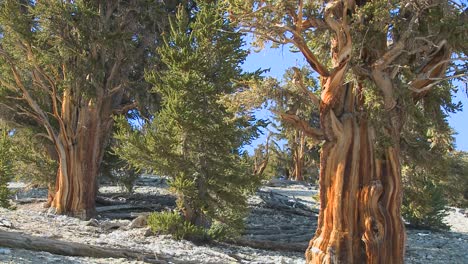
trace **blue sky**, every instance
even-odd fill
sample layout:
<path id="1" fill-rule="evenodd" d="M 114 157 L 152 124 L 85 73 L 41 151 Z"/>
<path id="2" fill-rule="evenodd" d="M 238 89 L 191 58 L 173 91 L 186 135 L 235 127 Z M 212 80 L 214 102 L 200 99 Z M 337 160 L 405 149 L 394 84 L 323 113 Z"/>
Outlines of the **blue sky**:
<path id="1" fill-rule="evenodd" d="M 305 60 L 301 54 L 289 52 L 289 48 L 285 47 L 283 48 L 273 49 L 267 48 L 257 53 L 252 51 L 243 66 L 243 69 L 247 71 L 252 71 L 259 68 L 266 69 L 270 68 L 270 72 L 266 74 L 266 75 L 278 78 L 282 77 L 286 69 L 293 66 L 301 66 L 306 64 Z M 466 151 L 468 151 L 468 98 L 462 86 L 455 97 L 455 100 L 463 102 L 464 111 L 453 114 L 449 117 L 449 122 L 451 126 L 458 133 L 455 135 L 456 143 L 456 149 Z M 256 117 L 263 118 L 268 117 L 268 111 L 259 111 Z M 265 142 L 265 137 L 261 137 L 253 142 L 252 146 Z M 252 147 L 248 147 L 246 148 L 251 154 L 252 150 Z"/>

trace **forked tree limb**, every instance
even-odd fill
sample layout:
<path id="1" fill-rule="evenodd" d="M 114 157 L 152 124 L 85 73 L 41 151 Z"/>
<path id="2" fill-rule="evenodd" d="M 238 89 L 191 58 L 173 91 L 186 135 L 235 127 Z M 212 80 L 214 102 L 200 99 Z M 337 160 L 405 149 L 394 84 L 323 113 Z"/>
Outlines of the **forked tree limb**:
<path id="1" fill-rule="evenodd" d="M 281 112 L 274 112 L 277 114 L 281 117 L 282 120 L 301 130 L 302 131 L 308 136 L 317 140 L 323 140 L 324 138 L 324 134 L 322 130 L 321 129 L 312 127 L 309 123 L 299 118 L 297 115 L 289 114 Z"/>

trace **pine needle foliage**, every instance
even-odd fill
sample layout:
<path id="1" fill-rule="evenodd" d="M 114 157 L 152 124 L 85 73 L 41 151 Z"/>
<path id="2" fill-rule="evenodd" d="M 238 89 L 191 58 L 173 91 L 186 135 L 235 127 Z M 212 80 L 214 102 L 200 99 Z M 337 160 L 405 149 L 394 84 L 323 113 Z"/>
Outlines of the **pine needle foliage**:
<path id="1" fill-rule="evenodd" d="M 176 212 L 163 211 L 165 212 L 155 212 L 150 214 L 148 218 L 148 225 L 153 233 L 158 234 L 168 234 L 172 235 L 174 239 L 179 240 L 184 239 L 200 241 L 205 240 L 208 238 L 206 233 L 203 228 L 198 227 L 188 222 L 179 214 Z"/>
<path id="2" fill-rule="evenodd" d="M 151 170 L 161 175 L 169 176 L 171 188 L 178 198 L 177 205 L 184 215 L 184 220 L 199 227 L 208 228 L 216 223 L 234 230 L 242 229 L 242 220 L 245 215 L 247 205 L 246 201 L 247 195 L 259 181 L 250 174 L 250 164 L 241 156 L 241 147 L 258 134 L 257 130 L 250 115 L 239 115 L 228 111 L 220 99 L 227 94 L 234 92 L 236 84 L 242 80 L 254 76 L 242 72 L 240 66 L 248 53 L 240 47 L 243 43 L 241 34 L 235 33 L 233 28 L 222 17 L 215 4 L 199 4 L 199 11 L 188 14 L 180 9 L 171 24 L 170 31 L 165 35 L 164 42 L 156 51 L 165 66 L 162 70 L 150 70 L 145 77 L 154 85 L 153 91 L 161 97 L 161 109 L 150 122 L 141 127 L 132 127 L 124 120 L 120 120 L 119 133 L 115 136 L 121 141 L 116 151 L 120 156 L 137 168 Z"/>
<path id="3" fill-rule="evenodd" d="M 55 180 L 58 167 L 57 156 L 54 146 L 46 139 L 37 135 L 38 129 L 24 127 L 15 129 L 11 139 L 13 143 L 12 149 L 13 161 L 13 167 L 15 178 L 15 180 L 21 181 L 31 185 L 45 187 L 55 185 Z"/>
<path id="4" fill-rule="evenodd" d="M 444 197 L 444 186 L 434 178 L 435 177 L 413 166 L 411 167 L 406 167 L 403 171 L 406 181 L 404 188 L 405 195 L 403 197 L 402 214 L 406 221 L 408 221 L 413 227 L 436 229 L 449 229 L 448 225 L 444 223 L 443 219 L 447 214 L 447 201 Z"/>
<path id="5" fill-rule="evenodd" d="M 90 1 L 86 0 L 60 1 L 1 0 L 0 5 L 0 119 L 15 128 L 27 128 L 37 136 L 47 140 L 55 151 L 60 170 L 52 174 L 64 185 L 57 186 L 55 197 L 72 197 L 68 199 L 52 200 L 51 207 L 58 208 L 57 213 L 65 213 L 85 218 L 91 217 L 95 210 L 93 196 L 96 192 L 96 180 L 106 144 L 112 133 L 114 115 L 125 114 L 139 103 L 145 103 L 141 111 L 151 109 L 150 96 L 144 95 L 151 86 L 144 79 L 144 68 L 149 65 L 150 58 L 154 58 L 154 49 L 159 40 L 159 34 L 167 27 L 167 14 L 173 11 L 161 1 L 144 0 L 140 1 Z"/>
<path id="6" fill-rule="evenodd" d="M 8 208 L 12 207 L 9 201 L 11 192 L 8 188 L 8 184 L 13 178 L 13 167 L 12 152 L 11 150 L 12 146 L 12 142 L 10 138 L 9 131 L 3 128 L 0 131 L 0 191 L 0 207 Z"/>

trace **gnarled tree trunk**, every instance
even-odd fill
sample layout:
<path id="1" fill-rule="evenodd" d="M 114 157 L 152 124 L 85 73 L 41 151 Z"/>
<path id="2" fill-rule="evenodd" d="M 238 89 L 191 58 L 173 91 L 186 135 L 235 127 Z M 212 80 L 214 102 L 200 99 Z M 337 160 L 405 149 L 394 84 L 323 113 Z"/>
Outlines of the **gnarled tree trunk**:
<path id="1" fill-rule="evenodd" d="M 306 253 L 307 263 L 373 263 L 377 264 L 388 263 L 403 263 L 405 234 L 402 220 L 400 216 L 401 196 L 399 151 L 397 139 L 393 137 L 393 145 L 382 150 L 377 150 L 375 146 L 375 134 L 373 129 L 368 123 L 365 117 L 358 112 L 357 90 L 351 85 L 346 85 L 341 101 L 336 103 L 334 109 L 321 105 L 321 124 L 324 129 L 326 142 L 322 150 L 320 172 L 320 197 L 321 207 L 316 234 L 310 243 Z"/>
<path id="2" fill-rule="evenodd" d="M 95 200 L 97 192 L 97 177 L 103 156 L 106 143 L 110 134 L 113 124 L 111 100 L 98 95 L 94 100 L 86 100 L 77 96 L 73 97 L 71 93 L 64 95 L 62 106 L 60 129 L 56 146 L 59 159 L 59 165 L 56 182 L 55 191 L 51 205 L 57 214 L 66 214 L 84 219 L 87 219 L 95 215 Z M 73 104 L 77 102 L 81 102 L 79 106 Z"/>

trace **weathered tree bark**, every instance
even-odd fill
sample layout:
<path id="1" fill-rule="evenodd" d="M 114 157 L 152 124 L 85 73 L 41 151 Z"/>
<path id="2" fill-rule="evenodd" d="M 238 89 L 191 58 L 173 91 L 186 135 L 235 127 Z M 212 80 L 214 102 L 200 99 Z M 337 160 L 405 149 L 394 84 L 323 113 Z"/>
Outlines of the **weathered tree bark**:
<path id="1" fill-rule="evenodd" d="M 97 177 L 103 156 L 103 151 L 113 125 L 111 98 L 106 99 L 103 94 L 99 94 L 92 100 L 86 99 L 81 95 L 67 91 L 63 98 L 59 133 L 55 141 L 56 148 L 59 159 L 59 166 L 57 175 L 55 192 L 51 205 L 57 214 L 66 214 L 84 219 L 92 218 L 95 214 L 95 202 L 97 191 Z"/>
<path id="2" fill-rule="evenodd" d="M 302 39 L 294 39 L 295 43 L 311 65 L 321 76 L 322 93 L 319 100 L 311 100 L 320 110 L 320 126 L 325 142 L 322 148 L 320 163 L 320 211 L 317 230 L 306 251 L 307 264 L 340 263 L 365 263 L 394 264 L 403 263 L 405 236 L 404 226 L 400 215 L 401 195 L 399 149 L 400 122 L 393 93 L 393 85 L 386 66 L 397 57 L 404 45 L 400 42 L 385 53 L 386 46 L 378 47 L 384 51 L 381 58 L 372 58 L 372 80 L 381 91 L 384 99 L 384 105 L 389 117 L 383 120 L 385 134 L 389 139 L 390 144 L 377 147 L 376 133 L 368 121 L 363 102 L 362 85 L 358 78 L 357 85 L 345 84 L 345 78 L 352 53 L 352 40 L 346 12 L 352 12 L 354 2 L 340 1 L 329 1 L 324 12 L 326 23 L 335 34 L 331 39 L 331 59 L 333 68 L 330 72 L 320 63 Z M 314 94 L 308 93 L 312 99 Z M 299 33 L 301 25 L 299 21 Z"/>
<path id="3" fill-rule="evenodd" d="M 247 31 L 255 32 L 260 40 L 270 40 L 279 44 L 293 44 L 302 54 L 312 69 L 321 77 L 321 93 L 320 98 L 302 82 L 302 76 L 295 77 L 295 83 L 320 111 L 320 128 L 314 127 L 295 114 L 279 113 L 281 118 L 314 139 L 323 141 L 320 165 L 320 197 L 321 209 L 316 233 L 306 252 L 307 263 L 385 263 L 403 264 L 404 254 L 405 233 L 400 213 L 401 200 L 400 163 L 400 139 L 407 103 L 403 89 L 413 90 L 413 101 L 418 102 L 434 86 L 440 82 L 459 77 L 458 73 L 447 77 L 447 66 L 453 57 L 442 30 L 434 34 L 420 28 L 421 19 L 435 5 L 419 2 L 417 8 L 398 7 L 399 17 L 405 19 L 397 30 L 381 30 L 380 25 L 374 24 L 382 14 L 373 10 L 366 13 L 366 4 L 376 4 L 370 1 L 336 0 L 325 1 L 320 7 L 306 7 L 311 4 L 301 0 L 295 5 L 288 5 L 284 11 L 274 4 L 263 1 L 256 1 L 249 14 L 243 10 L 232 15 L 233 19 L 238 19 Z M 377 92 L 380 98 L 376 99 L 383 107 L 379 109 L 379 120 L 372 120 L 369 106 L 363 104 L 364 90 Z M 308 43 L 321 44 L 314 38 L 323 32 L 330 33 L 330 39 L 326 40 L 330 47 L 330 54 L 315 54 Z M 431 43 L 416 45 L 415 41 L 426 37 Z M 403 73 L 402 68 L 411 70 L 415 77 Z M 320 14 L 314 14 L 304 8 L 310 8 Z M 384 11 L 390 13 L 392 9 Z M 415 78 L 408 82 L 408 78 Z"/>
<path id="4" fill-rule="evenodd" d="M 375 147 L 375 133 L 364 117 L 357 115 L 356 89 L 351 85 L 346 85 L 342 103 L 334 109 L 321 108 L 322 125 L 325 129 L 327 141 L 323 147 L 321 155 L 320 180 L 320 195 L 321 207 L 316 234 L 310 243 L 306 253 L 307 263 L 403 263 L 405 235 L 403 222 L 400 215 L 401 195 L 399 153 L 398 144 L 379 151 Z"/>

